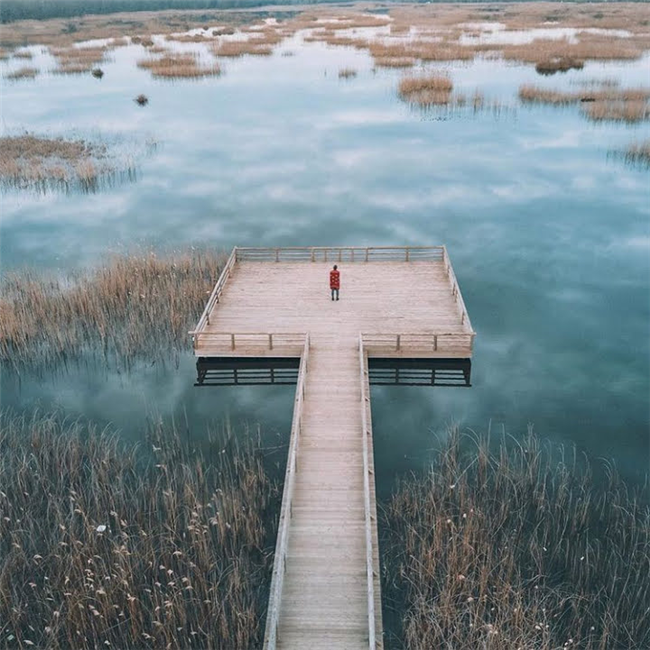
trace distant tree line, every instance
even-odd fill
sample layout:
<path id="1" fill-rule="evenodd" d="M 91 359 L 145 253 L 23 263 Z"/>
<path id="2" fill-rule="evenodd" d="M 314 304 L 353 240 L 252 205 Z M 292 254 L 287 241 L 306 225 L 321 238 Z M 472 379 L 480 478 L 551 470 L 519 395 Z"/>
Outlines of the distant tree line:
<path id="1" fill-rule="evenodd" d="M 0 20 L 3 24 L 25 19 L 73 18 L 89 14 L 106 14 L 122 12 L 153 11 L 168 9 L 223 9 L 256 7 L 270 4 L 273 0 L 1 0 L 0 5 Z M 276 0 L 281 4 L 322 4 L 328 2 L 334 2 L 338 0 Z M 485 0 L 454 0 L 458 2 L 480 2 Z M 413 0 L 423 3 L 429 0 Z M 514 0 L 494 0 L 506 2 Z M 573 0 L 579 2 L 583 0 Z"/>

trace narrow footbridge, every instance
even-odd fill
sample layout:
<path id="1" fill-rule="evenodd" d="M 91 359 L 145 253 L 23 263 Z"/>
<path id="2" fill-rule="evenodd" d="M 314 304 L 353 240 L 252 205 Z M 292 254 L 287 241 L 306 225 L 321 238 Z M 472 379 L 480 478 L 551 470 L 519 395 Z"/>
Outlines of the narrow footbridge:
<path id="1" fill-rule="evenodd" d="M 462 371 L 463 385 L 468 385 L 474 334 L 446 249 L 440 246 L 391 248 L 234 248 L 193 333 L 199 385 L 210 384 L 210 376 L 227 360 L 266 364 L 274 360 L 299 359 L 292 426 L 263 648 L 304 650 L 369 649 L 383 648 L 379 561 L 369 384 L 369 362 L 395 360 L 413 364 L 434 360 L 430 384 L 451 385 L 445 381 Z M 340 301 L 331 301 L 328 278 L 333 263 L 341 270 Z"/>

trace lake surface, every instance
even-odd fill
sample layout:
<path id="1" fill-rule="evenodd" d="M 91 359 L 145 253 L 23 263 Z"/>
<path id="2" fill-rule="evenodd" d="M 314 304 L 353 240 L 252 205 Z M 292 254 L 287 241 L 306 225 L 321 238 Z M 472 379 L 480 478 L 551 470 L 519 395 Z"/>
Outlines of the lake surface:
<path id="1" fill-rule="evenodd" d="M 3 193 L 0 249 L 3 271 L 32 266 L 53 274 L 95 265 L 109 253 L 145 247 L 312 245 L 447 245 L 477 335 L 471 389 L 378 387 L 372 389 L 376 466 L 383 485 L 398 471 L 422 466 L 450 425 L 523 437 L 530 422 L 543 438 L 577 446 L 591 457 L 613 458 L 624 476 L 638 482 L 648 470 L 650 451 L 650 186 L 647 170 L 631 167 L 609 153 L 650 136 L 650 127 L 588 122 L 577 108 L 526 107 L 519 104 L 516 91 L 523 82 L 573 90 L 581 79 L 618 78 L 624 86 L 648 85 L 650 58 L 630 63 L 587 64 L 583 70 L 542 79 L 532 68 L 491 60 L 425 66 L 449 72 L 457 90 L 471 94 L 477 89 L 502 106 L 498 112 L 461 109 L 424 112 L 403 104 L 395 94 L 401 71 L 376 70 L 366 52 L 302 42 L 299 35 L 282 44 L 272 57 L 250 57 L 224 62 L 224 75 L 199 81 L 158 81 L 134 64 L 145 52 L 139 45 L 114 50 L 102 78 L 41 74 L 37 79 L 3 84 L 2 131 L 10 135 L 26 130 L 51 136 L 75 136 L 104 141 L 137 166 L 137 180 L 112 184 L 93 194 L 7 191 Z M 58 407 L 72 415 L 115 424 L 128 438 L 138 437 L 146 418 L 171 418 L 199 437 L 207 422 L 261 425 L 270 446 L 287 442 L 293 395 L 292 387 L 194 388 L 193 359 L 189 353 L 176 368 L 144 365 L 128 375 L 84 368 L 45 377 L 2 375 L 2 406 L 23 409 Z M 32 64 L 45 70 L 53 67 L 52 57 L 35 48 Z M 338 79 L 341 67 L 355 67 L 357 78 Z M 138 107 L 132 99 L 141 92 L 150 97 L 147 107 Z M 2 75 L 20 62 L 0 62 Z"/>

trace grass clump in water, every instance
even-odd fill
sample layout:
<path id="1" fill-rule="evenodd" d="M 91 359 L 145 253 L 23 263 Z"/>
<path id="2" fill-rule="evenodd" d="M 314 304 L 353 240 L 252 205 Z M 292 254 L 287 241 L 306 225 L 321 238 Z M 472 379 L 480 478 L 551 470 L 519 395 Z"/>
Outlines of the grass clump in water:
<path id="1" fill-rule="evenodd" d="M 96 144 L 83 140 L 68 140 L 61 138 L 50 138 L 27 133 L 19 136 L 5 136 L 0 138 L 0 183 L 8 188 L 31 189 L 41 190 L 78 188 L 84 191 L 94 191 L 97 187 L 100 179 L 115 174 L 116 161 L 110 159 L 106 145 Z"/>
<path id="2" fill-rule="evenodd" d="M 187 251 L 160 257 L 153 254 L 117 256 L 96 270 L 63 278 L 40 277 L 28 272 L 6 274 L 0 288 L 0 363 L 6 367 L 23 368 L 45 368 L 90 356 L 112 367 L 127 368 L 138 359 L 145 359 L 150 363 L 156 360 L 177 359 L 179 354 L 189 349 L 191 342 L 187 333 L 198 319 L 221 271 L 225 257 L 220 253 Z"/>
<path id="3" fill-rule="evenodd" d="M 401 80 L 399 84 L 398 93 L 401 99 L 411 104 L 416 104 L 423 107 L 435 105 L 444 105 L 449 103 L 453 86 L 452 80 L 445 76 L 432 75 L 421 77 L 406 77 Z"/>
<path id="4" fill-rule="evenodd" d="M 216 63 L 208 66 L 202 66 L 199 61 L 198 56 L 194 54 L 168 52 L 164 56 L 142 59 L 137 62 L 138 67 L 148 69 L 151 73 L 153 77 L 160 78 L 174 79 L 185 78 L 199 78 L 209 76 L 219 76 L 221 73 L 221 67 Z"/>
<path id="5" fill-rule="evenodd" d="M 642 648 L 650 646 L 650 508 L 636 497 L 608 466 L 605 486 L 596 487 L 589 466 L 560 449 L 544 448 L 532 433 L 521 443 L 503 440 L 499 449 L 491 450 L 487 440 L 454 432 L 427 475 L 404 480 L 383 510 L 383 594 L 386 610 L 385 620 L 396 619 L 398 647 L 425 650 L 435 647 L 452 647 L 456 650 L 531 648 L 546 650 L 561 648 L 600 650 L 612 648 Z"/>
<path id="6" fill-rule="evenodd" d="M 650 89 L 645 87 L 624 89 L 614 86 L 601 84 L 592 88 L 587 87 L 578 91 L 562 91 L 543 88 L 532 85 L 524 85 L 519 88 L 519 98 L 524 103 L 531 104 L 536 103 L 560 106 L 580 103 L 584 115 L 594 121 L 610 120 L 614 121 L 635 122 L 650 119 Z"/>
<path id="7" fill-rule="evenodd" d="M 341 68 L 338 72 L 338 77 L 344 79 L 353 78 L 357 76 L 357 70 L 353 68 Z"/>
<path id="8" fill-rule="evenodd" d="M 34 79 L 39 73 L 39 69 L 29 66 L 25 66 L 17 69 L 5 75 L 5 78 L 13 81 L 23 79 Z"/>
<path id="9" fill-rule="evenodd" d="M 5 415 L 0 415 L 0 633 L 4 647 L 71 648 L 210 648 L 232 650 L 260 647 L 273 557 L 272 551 L 279 504 L 279 488 L 265 473 L 260 445 L 249 445 L 220 454 L 217 441 L 211 441 L 211 455 L 205 456 L 185 448 L 174 429 L 157 428 L 148 435 L 153 451 L 147 455 L 141 448 L 121 446 L 114 435 L 77 422 L 62 421 L 51 415 L 22 419 Z"/>

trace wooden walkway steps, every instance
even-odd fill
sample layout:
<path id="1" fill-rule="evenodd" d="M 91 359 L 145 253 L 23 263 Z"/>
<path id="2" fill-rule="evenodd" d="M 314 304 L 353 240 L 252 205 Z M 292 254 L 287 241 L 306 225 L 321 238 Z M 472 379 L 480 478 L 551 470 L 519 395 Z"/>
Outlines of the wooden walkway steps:
<path id="1" fill-rule="evenodd" d="M 445 247 L 425 248 L 342 248 L 234 249 L 193 334 L 195 354 L 201 358 L 236 357 L 300 357 L 290 443 L 264 641 L 265 649 L 375 649 L 383 647 L 379 563 L 368 370 L 368 356 L 411 358 L 470 359 L 474 335 Z M 341 300 L 330 301 L 327 272 L 335 262 L 341 269 Z"/>

